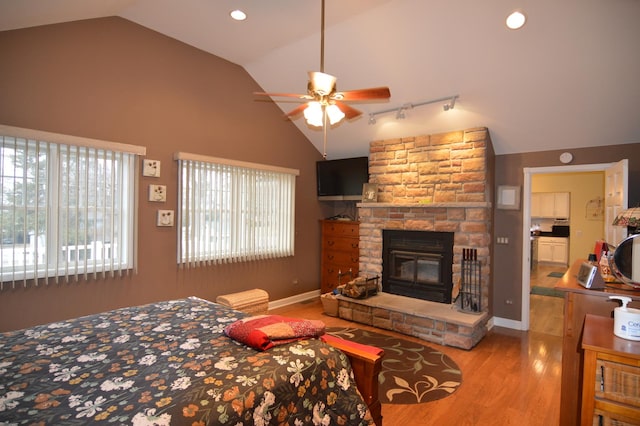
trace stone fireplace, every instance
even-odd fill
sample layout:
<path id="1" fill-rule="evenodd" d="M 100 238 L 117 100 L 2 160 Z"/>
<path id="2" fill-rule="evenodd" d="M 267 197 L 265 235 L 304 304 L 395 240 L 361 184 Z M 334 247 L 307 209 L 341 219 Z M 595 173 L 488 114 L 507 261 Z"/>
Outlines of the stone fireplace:
<path id="1" fill-rule="evenodd" d="M 470 349 L 485 335 L 490 308 L 491 271 L 493 162 L 494 155 L 488 131 L 485 127 L 441 134 L 371 142 L 369 163 L 370 183 L 378 184 L 378 201 L 374 203 L 358 203 L 360 227 L 360 275 L 383 277 L 383 292 L 377 296 L 359 301 L 340 298 L 339 315 L 344 318 L 411 335 L 436 343 Z M 481 299 L 480 313 L 462 313 L 452 301 L 450 286 L 440 296 L 442 300 L 428 301 L 410 294 L 397 295 L 388 293 L 385 284 L 385 277 L 397 273 L 383 268 L 383 234 L 389 231 L 419 231 L 452 235 L 451 282 L 454 288 L 460 282 L 463 251 L 473 249 L 481 266 L 479 275 Z M 424 257 L 422 266 L 433 265 L 434 258 Z M 405 265 L 406 274 L 413 272 L 409 263 L 400 262 Z"/>

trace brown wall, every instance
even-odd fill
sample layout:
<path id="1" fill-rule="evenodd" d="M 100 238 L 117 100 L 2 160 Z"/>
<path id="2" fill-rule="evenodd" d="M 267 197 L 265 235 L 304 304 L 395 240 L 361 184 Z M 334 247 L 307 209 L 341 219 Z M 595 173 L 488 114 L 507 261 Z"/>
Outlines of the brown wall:
<path id="1" fill-rule="evenodd" d="M 494 237 L 509 237 L 508 245 L 494 244 L 494 257 L 493 285 L 494 298 L 493 309 L 494 316 L 517 321 L 521 320 L 522 278 L 522 267 L 523 225 L 522 210 L 495 210 L 494 222 L 495 226 Z M 629 206 L 636 206 L 640 201 L 640 143 L 593 148 L 569 149 L 574 158 L 570 165 L 597 164 L 615 162 L 625 158 L 629 160 Z M 566 150 L 550 151 L 503 155 L 496 155 L 495 185 L 518 185 L 522 187 L 524 183 L 524 168 L 560 166 L 559 155 Z M 510 306 L 504 302 L 508 299 L 514 300 Z"/>
<path id="2" fill-rule="evenodd" d="M 315 162 L 321 155 L 292 124 L 282 120 L 282 112 L 273 104 L 254 101 L 253 91 L 262 90 L 241 67 L 119 18 L 107 18 L 19 30 L 0 32 L 2 63 L 0 70 L 0 123 L 9 125 L 146 146 L 148 158 L 162 161 L 162 178 L 140 178 L 139 245 L 139 273 L 130 278 L 11 289 L 0 292 L 0 330 L 7 330 L 123 306 L 191 295 L 212 299 L 219 294 L 257 287 L 268 289 L 272 301 L 319 288 L 319 218 L 331 215 L 327 205 L 319 205 L 315 196 Z M 158 228 L 154 226 L 156 209 L 175 209 L 177 176 L 172 154 L 177 150 L 301 169 L 296 194 L 296 254 L 293 258 L 179 271 L 176 265 L 176 228 Z M 494 245 L 494 314 L 499 317 L 520 320 L 522 241 L 522 211 L 498 210 L 495 214 L 495 235 L 510 237 L 510 245 Z M 601 163 L 627 158 L 630 162 L 630 206 L 640 200 L 640 162 L 640 143 L 595 149 L 573 149 L 574 164 Z M 523 185 L 523 167 L 557 166 L 559 151 L 496 156 L 495 185 Z M 149 183 L 168 185 L 168 199 L 166 204 L 144 202 Z M 514 300 L 514 305 L 504 305 L 507 298 Z"/>
<path id="3" fill-rule="evenodd" d="M 255 102 L 252 92 L 263 90 L 241 67 L 120 18 L 107 18 L 0 32 L 2 63 L 0 70 L 0 124 L 146 146 L 148 159 L 161 160 L 161 178 L 140 177 L 139 194 L 139 250 L 138 273 L 128 278 L 22 287 L 0 292 L 0 330 L 7 330 L 125 306 L 194 295 L 212 300 L 220 294 L 258 287 L 266 289 L 273 300 L 319 289 L 319 219 L 324 216 L 315 194 L 315 162 L 322 156 L 293 124 L 282 119 L 282 111 L 270 102 Z M 155 226 L 156 209 L 177 209 L 177 165 L 172 159 L 174 151 L 180 151 L 300 169 L 296 184 L 296 227 L 295 256 L 291 258 L 182 270 L 178 270 L 176 259 L 176 228 L 159 228 Z M 167 185 L 167 204 L 161 204 L 145 201 L 149 183 Z"/>

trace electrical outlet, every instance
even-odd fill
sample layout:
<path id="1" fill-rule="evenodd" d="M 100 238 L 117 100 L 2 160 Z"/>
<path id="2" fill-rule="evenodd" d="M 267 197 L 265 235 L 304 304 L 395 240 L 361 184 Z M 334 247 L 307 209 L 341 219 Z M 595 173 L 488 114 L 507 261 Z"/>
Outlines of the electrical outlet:
<path id="1" fill-rule="evenodd" d="M 174 211 L 172 210 L 158 210 L 157 215 L 157 226 L 162 227 L 170 227 L 174 225 Z"/>
<path id="2" fill-rule="evenodd" d="M 166 185 L 149 185 L 148 200 L 154 202 L 166 202 Z"/>

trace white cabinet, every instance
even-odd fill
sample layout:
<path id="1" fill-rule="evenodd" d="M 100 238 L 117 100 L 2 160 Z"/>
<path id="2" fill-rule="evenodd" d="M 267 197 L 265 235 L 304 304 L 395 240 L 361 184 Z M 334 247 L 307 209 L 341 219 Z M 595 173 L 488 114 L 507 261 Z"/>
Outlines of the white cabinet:
<path id="1" fill-rule="evenodd" d="M 552 237 L 539 237 L 538 244 L 537 260 L 540 262 L 546 262 L 566 264 L 568 263 L 568 238 Z"/>
<path id="2" fill-rule="evenodd" d="M 570 192 L 537 192 L 532 194 L 531 205 L 531 217 L 538 218 L 570 218 Z"/>

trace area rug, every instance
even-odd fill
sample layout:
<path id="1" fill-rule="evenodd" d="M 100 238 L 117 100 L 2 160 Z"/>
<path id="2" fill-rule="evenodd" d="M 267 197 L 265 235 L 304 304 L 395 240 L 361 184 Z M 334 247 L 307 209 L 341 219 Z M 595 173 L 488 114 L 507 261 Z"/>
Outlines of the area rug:
<path id="1" fill-rule="evenodd" d="M 531 288 L 531 290 L 530 294 L 531 294 L 554 297 L 563 298 L 564 298 L 564 292 L 553 288 L 548 287 L 535 286 Z"/>
<path id="2" fill-rule="evenodd" d="M 564 273 L 565 272 L 551 272 L 546 276 L 550 277 L 559 278 L 563 277 Z"/>
<path id="3" fill-rule="evenodd" d="M 364 344 L 380 347 L 385 351 L 382 363 L 382 370 L 379 376 L 380 402 L 390 404 L 417 404 L 441 399 L 455 392 L 462 382 L 462 374 L 457 364 L 446 355 L 431 347 L 383 334 L 356 328 L 338 328 L 332 327 L 327 329 L 327 333 L 334 336 Z"/>

